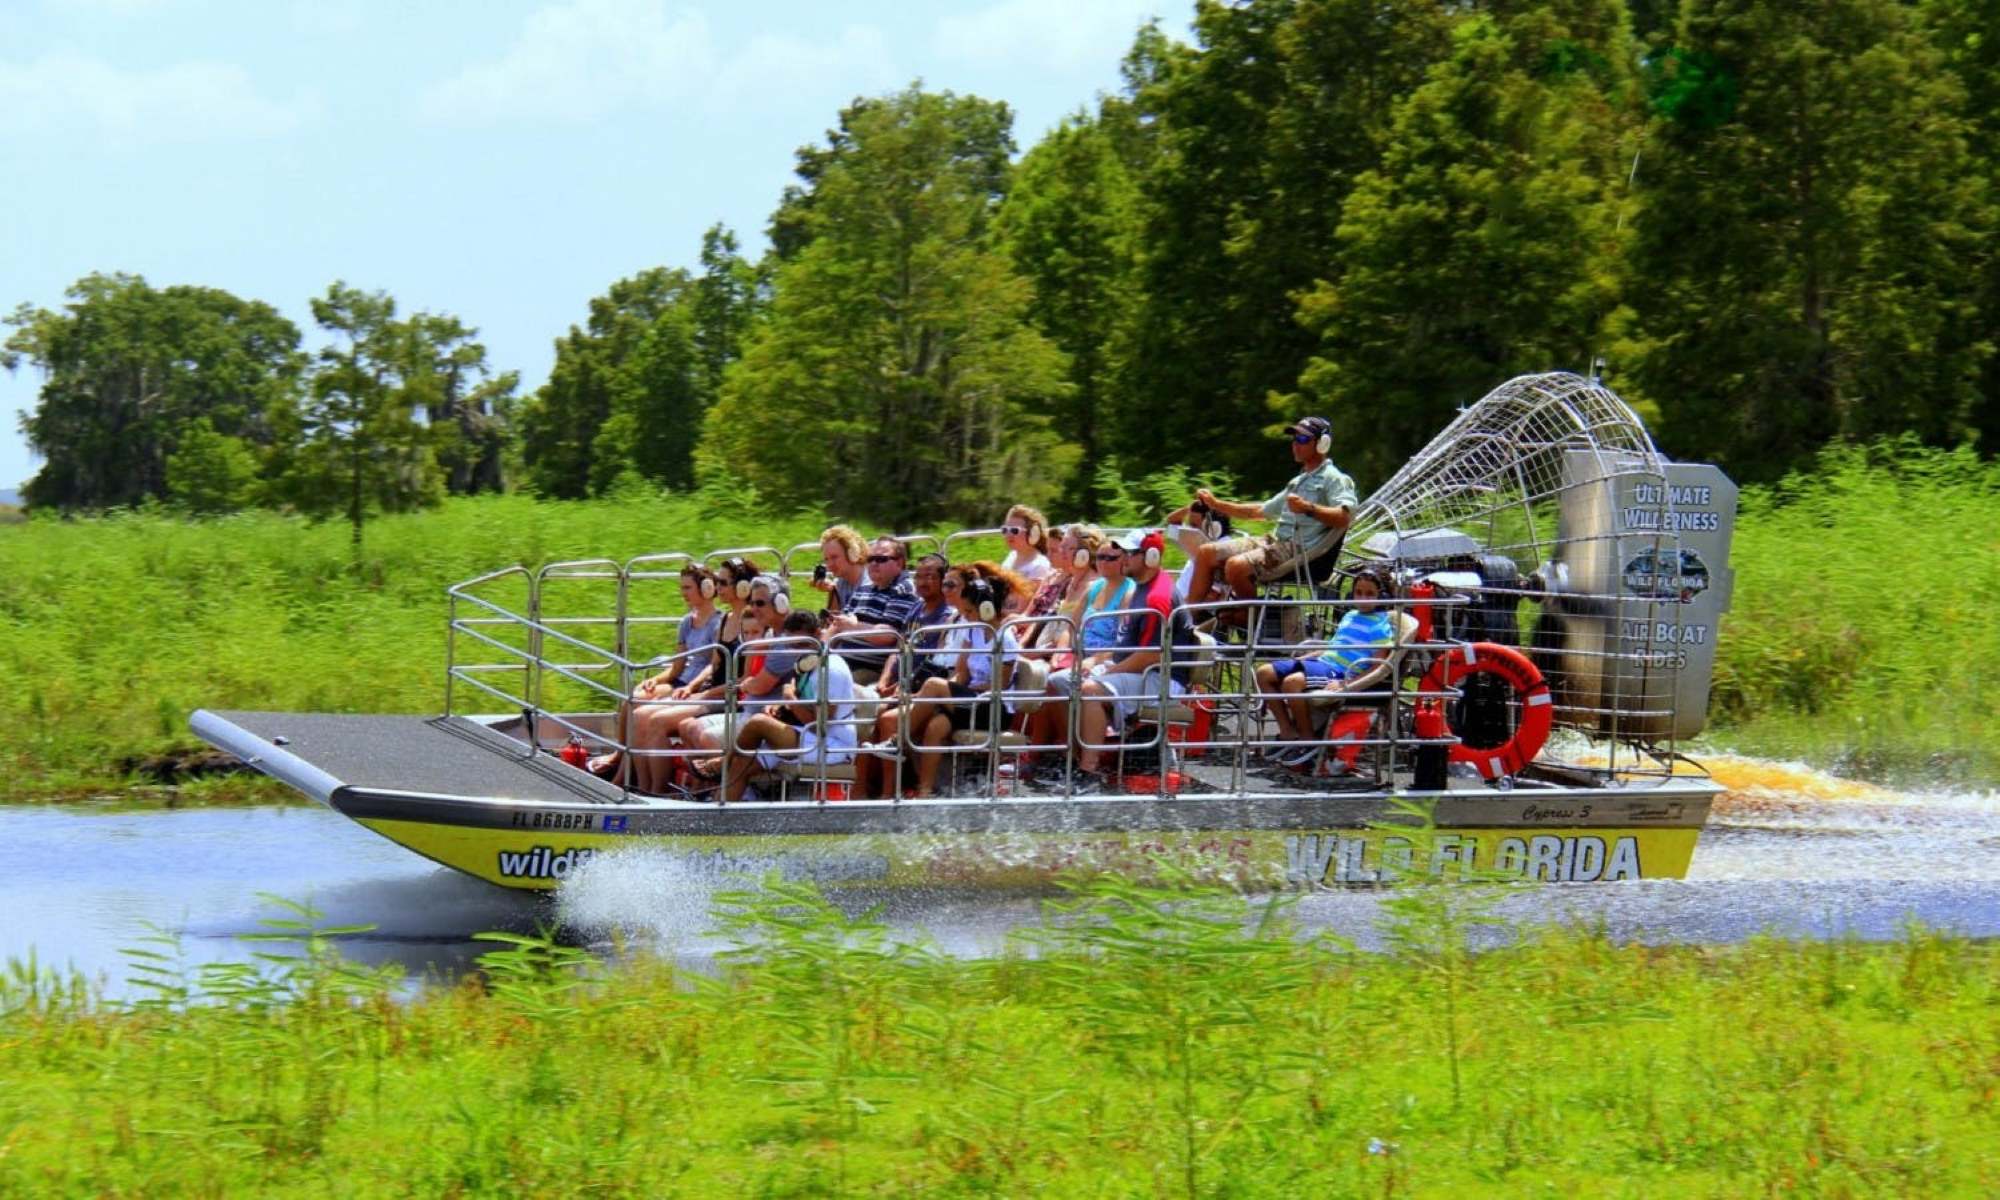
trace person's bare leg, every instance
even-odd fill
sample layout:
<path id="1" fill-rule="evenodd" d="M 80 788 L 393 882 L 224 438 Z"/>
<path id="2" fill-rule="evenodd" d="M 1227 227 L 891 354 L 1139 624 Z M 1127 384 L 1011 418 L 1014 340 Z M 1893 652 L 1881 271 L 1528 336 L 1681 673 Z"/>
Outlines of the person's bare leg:
<path id="1" fill-rule="evenodd" d="M 747 787 L 757 751 L 767 747 L 782 750 L 796 749 L 800 744 L 798 730 L 767 713 L 759 713 L 750 717 L 739 729 L 737 737 L 725 757 L 726 801 L 732 803 L 739 801 Z"/>
<path id="2" fill-rule="evenodd" d="M 1310 706 L 1303 696 L 1308 684 L 1307 676 L 1301 671 L 1287 677 L 1282 684 L 1282 691 L 1292 698 L 1285 702 L 1291 716 L 1290 729 L 1283 735 L 1289 740 L 1310 740 L 1312 728 Z"/>
<path id="3" fill-rule="evenodd" d="M 1223 562 L 1218 550 L 1221 543 L 1209 542 L 1200 546 L 1193 557 L 1194 571 L 1190 581 L 1187 597 L 1188 603 L 1200 603 L 1208 600 L 1218 565 Z"/>
<path id="4" fill-rule="evenodd" d="M 934 793 L 937 774 L 945 755 L 936 749 L 943 747 L 950 737 L 952 730 L 950 718 L 941 712 L 931 717 L 923 729 L 920 744 L 924 749 L 920 751 L 917 764 L 917 790 L 920 795 L 930 795 Z"/>
<path id="5" fill-rule="evenodd" d="M 940 710 L 939 701 L 950 697 L 950 682 L 942 678 L 933 677 L 925 682 L 911 698 L 905 727 L 920 735 L 927 731 L 931 720 Z"/>
<path id="6" fill-rule="evenodd" d="M 1261 702 L 1263 708 L 1276 722 L 1280 737 L 1289 737 L 1281 699 L 1277 695 L 1279 681 L 1274 663 L 1266 662 L 1258 665 L 1255 671 L 1256 692 L 1263 698 Z"/>
<path id="7" fill-rule="evenodd" d="M 1256 595 L 1256 580 L 1248 555 L 1238 555 L 1227 560 L 1224 564 L 1224 577 L 1233 595 L 1240 599 L 1247 599 Z"/>
<path id="8" fill-rule="evenodd" d="M 1111 694 L 1107 688 L 1093 680 L 1084 685 L 1084 698 L 1080 719 L 1078 766 L 1080 770 L 1094 772 L 1100 769 L 1110 723 Z"/>

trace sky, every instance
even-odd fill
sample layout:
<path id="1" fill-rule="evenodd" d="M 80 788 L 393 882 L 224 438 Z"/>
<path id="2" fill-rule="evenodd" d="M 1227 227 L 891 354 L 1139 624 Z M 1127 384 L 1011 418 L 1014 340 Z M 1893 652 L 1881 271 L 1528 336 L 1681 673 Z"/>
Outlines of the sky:
<path id="1" fill-rule="evenodd" d="M 752 4 L 630 0 L 0 0 L 0 315 L 23 303 L 56 309 L 70 284 L 92 272 L 138 273 L 154 285 L 203 284 L 276 305 L 317 345 L 307 302 L 335 280 L 391 293 L 402 311 L 448 312 L 479 328 L 494 368 L 520 370 L 524 395 L 546 379 L 556 340 L 614 280 L 655 265 L 694 265 L 703 230 L 720 219 L 756 254 L 798 146 L 819 140 L 853 97 L 894 91 L 913 82 L 1009 102 L 1021 147 L 1118 84 L 1118 63 L 1140 24 L 1153 15 L 1180 37 L 1193 10 L 1190 0 L 761 0 Z M 33 407 L 40 376 L 28 365 L 0 376 L 0 490 L 26 480 L 38 467 L 19 432 L 19 413 Z"/>

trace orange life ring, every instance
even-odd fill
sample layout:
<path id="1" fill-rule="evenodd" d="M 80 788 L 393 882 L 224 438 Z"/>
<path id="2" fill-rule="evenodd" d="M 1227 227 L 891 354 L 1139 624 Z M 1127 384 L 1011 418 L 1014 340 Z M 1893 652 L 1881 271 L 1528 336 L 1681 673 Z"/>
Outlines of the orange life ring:
<path id="1" fill-rule="evenodd" d="M 1488 642 L 1455 645 L 1432 665 L 1421 684 L 1424 693 L 1437 693 L 1456 686 L 1467 674 L 1494 674 L 1506 680 L 1517 693 L 1521 706 L 1520 720 L 1511 739 L 1498 747 L 1478 748 L 1459 743 L 1448 748 L 1451 762 L 1470 763 L 1488 780 L 1515 775 L 1527 766 L 1545 745 L 1552 727 L 1553 707 L 1549 686 L 1538 668 L 1525 655 L 1510 647 Z"/>

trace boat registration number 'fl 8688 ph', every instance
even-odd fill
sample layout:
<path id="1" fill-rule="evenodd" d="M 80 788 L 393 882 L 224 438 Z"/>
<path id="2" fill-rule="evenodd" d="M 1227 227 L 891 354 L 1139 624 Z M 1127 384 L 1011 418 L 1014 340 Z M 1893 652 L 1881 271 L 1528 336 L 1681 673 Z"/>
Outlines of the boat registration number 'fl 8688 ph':
<path id="1" fill-rule="evenodd" d="M 1439 834 L 1431 842 L 1427 862 L 1416 862 L 1417 849 L 1410 840 L 1397 836 L 1311 834 L 1286 837 L 1286 883 L 1296 886 L 1389 882 L 1421 872 L 1436 877 L 1468 878 L 1481 871 L 1533 881 L 1586 882 L 1642 878 L 1639 838 L 1629 835 L 1544 835 L 1487 837 Z M 1494 845 L 1490 854 L 1482 843 L 1489 841 Z"/>

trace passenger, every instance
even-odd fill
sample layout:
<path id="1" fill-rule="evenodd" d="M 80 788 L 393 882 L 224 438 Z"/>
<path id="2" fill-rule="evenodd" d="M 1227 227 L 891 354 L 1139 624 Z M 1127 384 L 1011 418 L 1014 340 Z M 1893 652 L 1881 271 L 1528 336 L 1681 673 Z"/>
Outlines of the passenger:
<path id="1" fill-rule="evenodd" d="M 681 703 L 641 705 L 631 722 L 629 744 L 635 750 L 667 750 L 688 720 L 719 713 L 721 689 L 715 685 L 726 677 L 727 661 L 744 639 L 746 624 L 756 627 L 749 602 L 757 569 L 740 557 L 719 562 L 714 569 L 714 602 L 721 611 L 712 653 L 672 698 Z M 630 783 L 639 790 L 658 794 L 674 775 L 674 762 L 663 755 L 636 754 Z M 605 769 L 616 770 L 615 762 Z"/>
<path id="2" fill-rule="evenodd" d="M 934 794 L 939 766 L 945 756 L 935 750 L 945 745 L 954 731 L 991 729 L 991 703 L 939 703 L 946 699 L 972 701 L 990 697 L 997 688 L 1003 690 L 1021 649 L 1012 627 L 998 630 L 998 678 L 995 674 L 995 630 L 1004 619 L 1003 610 L 1011 590 L 1025 585 L 1015 573 L 985 562 L 950 569 L 942 586 L 962 627 L 952 630 L 940 652 L 956 660 L 950 679 L 931 678 L 912 694 L 902 719 L 917 753 L 917 793 L 923 795 Z M 1005 703 L 1002 715 L 1012 712 L 1012 703 Z"/>
<path id="3" fill-rule="evenodd" d="M 1022 647 L 1047 658 L 1069 646 L 1068 627 L 1061 621 L 1042 621 L 1038 619 L 1067 614 L 1071 593 L 1081 594 L 1091 573 L 1093 546 L 1085 544 L 1086 535 L 1095 541 L 1095 527 L 1073 524 L 1056 530 L 1050 558 L 1052 569 L 1034 590 L 1032 598 L 1020 615 L 1040 623 L 1026 625 L 1021 632 Z"/>
<path id="4" fill-rule="evenodd" d="M 839 656 L 845 659 L 856 683 L 874 684 L 895 652 L 898 635 L 923 604 L 905 567 L 907 548 L 894 538 L 883 537 L 874 542 L 866 561 L 866 580 L 843 605 L 843 611 L 831 619 L 825 628 Z"/>
<path id="5" fill-rule="evenodd" d="M 760 711 L 780 701 L 784 684 L 792 678 L 799 651 L 759 644 L 777 637 L 776 631 L 790 609 L 789 590 L 782 577 L 766 574 L 753 579 L 742 652 L 743 671 L 733 690 L 737 696 L 737 723 L 747 714 Z M 684 719 L 677 729 L 680 740 L 690 751 L 719 751 L 731 718 L 727 710 L 710 704 L 703 707 L 704 715 Z M 698 696 L 698 700 L 725 701 L 732 689 L 725 681 Z"/>
<path id="6" fill-rule="evenodd" d="M 912 574 L 912 581 L 920 606 L 908 619 L 900 632 L 911 651 L 912 680 L 908 686 L 915 687 L 931 676 L 949 676 L 951 666 L 934 655 L 946 633 L 939 627 L 952 623 L 954 610 L 944 594 L 942 584 L 951 563 L 941 553 L 930 553 L 921 558 Z M 893 695 L 902 687 L 900 655 L 892 654 L 877 685 L 878 693 L 885 699 Z"/>
<path id="7" fill-rule="evenodd" d="M 1283 765 L 1296 766 L 1309 762 L 1320 750 L 1306 693 L 1329 695 L 1372 690 L 1383 680 L 1390 650 L 1397 639 L 1394 615 L 1377 602 L 1391 593 L 1388 573 L 1374 566 L 1357 573 L 1349 589 L 1354 604 L 1343 613 L 1327 649 L 1318 655 L 1267 662 L 1257 666 L 1255 679 L 1282 740 L 1310 743 L 1295 749 L 1281 749 L 1274 757 Z"/>
<path id="8" fill-rule="evenodd" d="M 1281 490 L 1261 505 L 1219 499 L 1206 488 L 1197 489 L 1196 500 L 1215 512 L 1237 520 L 1276 520 L 1274 534 L 1257 537 L 1237 537 L 1206 543 L 1196 553 L 1189 594 L 1195 603 L 1210 600 L 1215 577 L 1219 571 L 1231 595 L 1243 600 L 1255 595 L 1257 585 L 1289 576 L 1301 562 L 1310 562 L 1333 546 L 1349 524 L 1357 500 L 1353 482 L 1326 457 L 1331 441 L 1331 423 L 1320 417 L 1306 417 L 1289 427 L 1292 458 L 1303 469 Z"/>
<path id="9" fill-rule="evenodd" d="M 1049 528 L 1047 520 L 1038 509 L 1024 505 L 1016 505 L 1009 509 L 1001 527 L 1003 537 L 1009 549 L 1000 565 L 1036 584 L 1040 583 L 1052 569 L 1047 557 Z M 1028 597 L 1020 596 L 1020 604 L 1025 607 Z"/>
<path id="10" fill-rule="evenodd" d="M 866 555 L 865 542 L 855 530 L 845 525 L 834 525 L 822 532 L 820 539 L 822 561 L 814 570 L 812 587 L 828 595 L 827 612 L 848 612 L 852 596 L 864 579 L 863 561 Z"/>
<path id="11" fill-rule="evenodd" d="M 901 725 L 901 708 L 895 701 L 899 693 L 914 691 L 930 678 L 950 678 L 953 664 L 940 653 L 940 646 L 947 634 L 944 628 L 955 620 L 955 609 L 946 598 L 942 585 L 951 564 L 942 554 L 932 553 L 920 559 L 913 573 L 913 583 L 920 605 L 901 631 L 910 650 L 911 676 L 907 681 L 902 678 L 901 654 L 892 654 L 875 688 L 884 703 L 880 708 L 869 741 L 877 745 L 893 745 Z M 893 769 L 889 763 L 873 755 L 857 758 L 855 794 L 861 798 L 878 797 L 887 787 L 886 775 Z"/>
<path id="12" fill-rule="evenodd" d="M 679 592 L 687 610 L 677 622 L 675 653 L 658 672 L 637 682 L 628 700 L 620 705 L 617 717 L 617 740 L 629 744 L 632 713 L 635 705 L 647 708 L 664 707 L 660 702 L 684 700 L 712 671 L 717 657 L 714 647 L 719 639 L 723 616 L 717 609 L 717 582 L 707 568 L 690 562 L 679 573 Z M 617 769 L 623 756 L 616 751 L 591 759 L 588 770 L 610 779 Z"/>
<path id="13" fill-rule="evenodd" d="M 1165 542 L 1159 531 L 1131 532 L 1116 542 L 1126 571 L 1134 586 L 1135 614 L 1121 618 L 1112 648 L 1091 654 L 1071 668 L 1050 675 L 1048 693 L 1065 698 L 1080 695 L 1081 711 L 1075 789 L 1079 795 L 1103 792 L 1109 784 L 1100 771 L 1109 730 L 1129 723 L 1143 699 L 1161 695 L 1160 659 L 1163 635 L 1175 646 L 1192 649 L 1200 643 L 1184 610 L 1173 577 L 1158 566 Z M 1057 705 L 1045 704 L 1038 712 L 1033 742 L 1047 744 L 1059 739 L 1068 715 Z M 1166 682 L 1166 695 L 1179 695 L 1185 690 L 1192 661 L 1190 655 L 1177 655 Z"/>
<path id="14" fill-rule="evenodd" d="M 724 802 L 740 801 L 748 784 L 752 765 L 767 771 L 778 770 L 785 760 L 805 764 L 808 771 L 820 765 L 838 765 L 851 761 L 857 740 L 853 719 L 855 691 L 849 667 L 840 655 L 793 646 L 797 667 L 796 679 L 783 685 L 781 704 L 745 717 L 726 756 Z M 817 615 L 801 609 L 787 613 L 780 628 L 785 639 L 817 638 L 820 625 Z M 825 724 L 821 725 L 818 704 L 822 696 L 827 704 Z"/>

